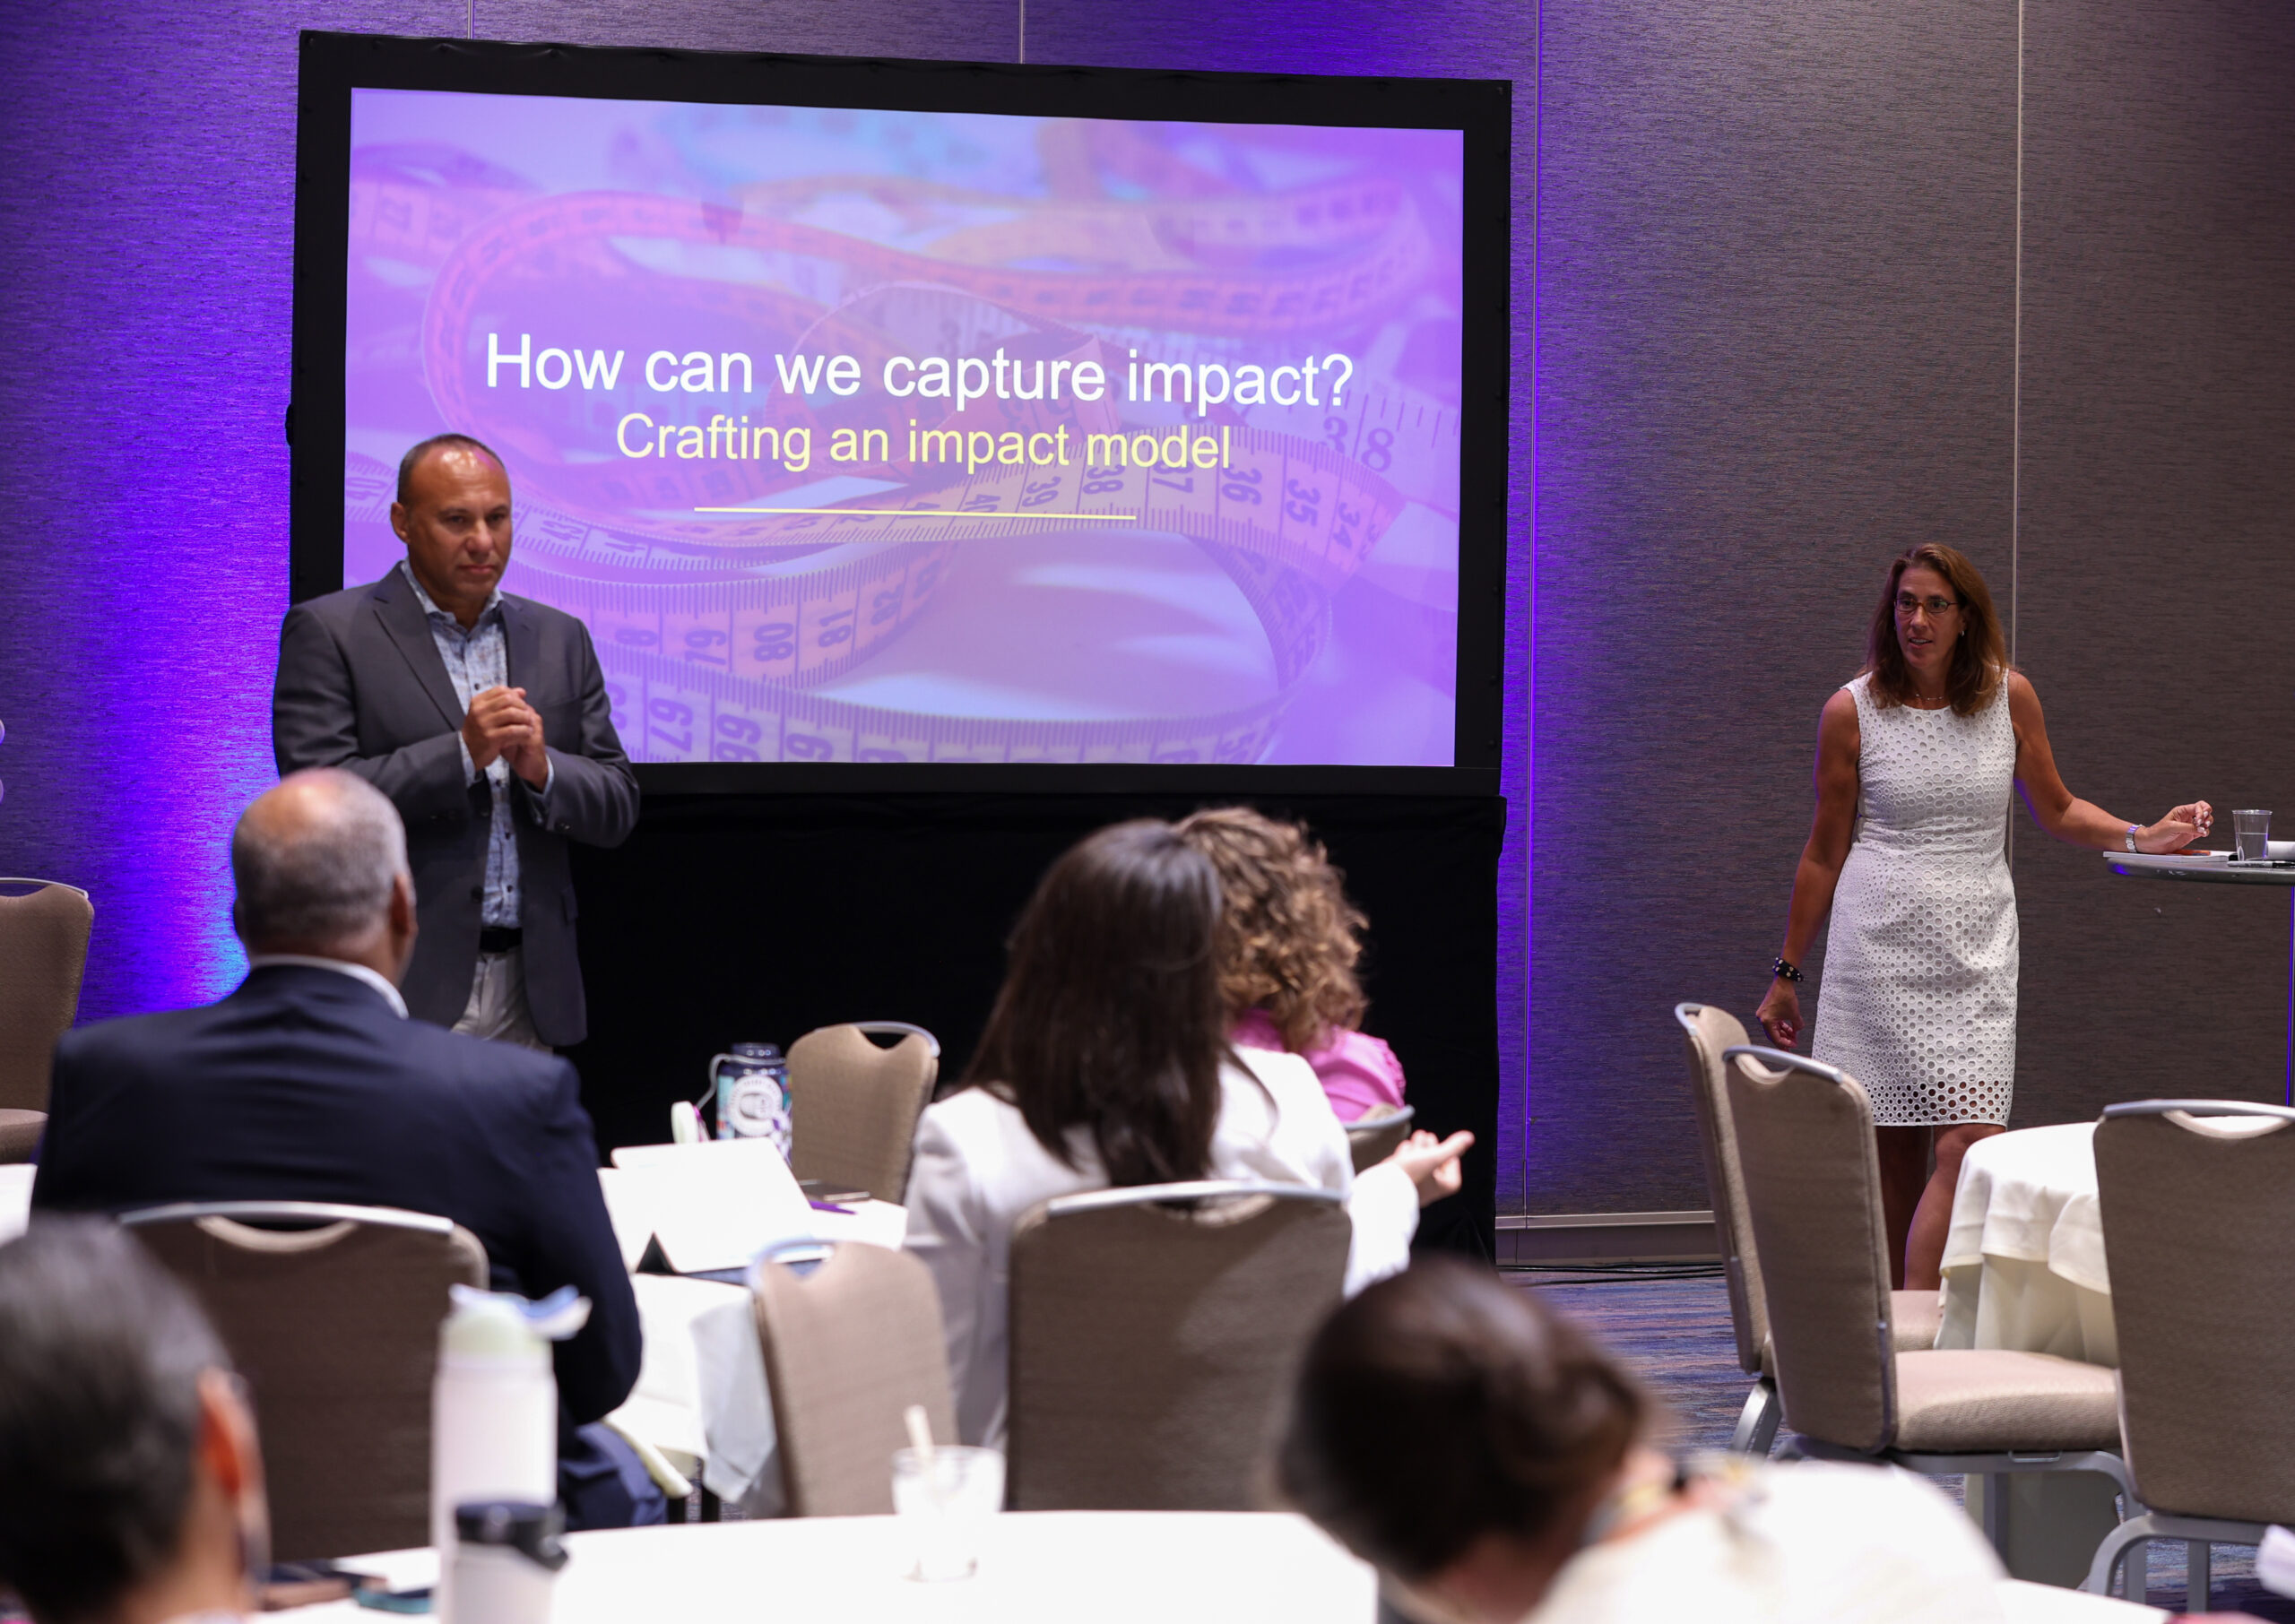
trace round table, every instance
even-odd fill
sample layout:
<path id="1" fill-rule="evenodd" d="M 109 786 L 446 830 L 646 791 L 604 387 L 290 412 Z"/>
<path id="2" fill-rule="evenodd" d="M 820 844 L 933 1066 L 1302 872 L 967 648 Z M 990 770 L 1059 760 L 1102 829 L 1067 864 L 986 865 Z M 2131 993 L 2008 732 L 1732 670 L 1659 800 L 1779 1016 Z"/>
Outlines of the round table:
<path id="1" fill-rule="evenodd" d="M 2295 860 L 2234 862 L 2229 851 L 2212 851 L 2160 855 L 2107 851 L 2103 856 L 2113 873 L 2127 877 L 2279 888 L 2290 892 L 2289 1017 L 2283 1075 L 2282 1103 L 2295 1107 Z M 2284 849 L 2285 842 L 2271 842 Z"/>
<path id="2" fill-rule="evenodd" d="M 2021 1129 L 1977 1141 L 1964 1155 L 1944 1251 L 1942 1317 L 1935 1346 L 1945 1349 L 1989 1348 L 2049 1353 L 2106 1366 L 2118 1363 L 2092 1146 L 2092 1122 Z"/>

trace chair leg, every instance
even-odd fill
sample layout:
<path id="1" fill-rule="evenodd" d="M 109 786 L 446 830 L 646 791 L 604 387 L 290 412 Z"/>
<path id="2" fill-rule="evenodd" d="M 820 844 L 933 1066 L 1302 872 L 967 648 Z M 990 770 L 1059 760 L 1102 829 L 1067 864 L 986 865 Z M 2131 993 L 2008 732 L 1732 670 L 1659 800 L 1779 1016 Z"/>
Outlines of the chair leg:
<path id="1" fill-rule="evenodd" d="M 1730 1452 L 1761 1457 L 1768 1456 L 1780 1421 L 1781 1406 L 1774 1386 L 1765 1378 L 1756 1382 L 1747 1395 L 1728 1447 Z"/>
<path id="2" fill-rule="evenodd" d="M 2208 1541 L 2189 1539 L 2187 1542 L 2187 1613 L 2204 1613 L 2211 1611 L 2212 1593 L 2212 1546 Z"/>
<path id="3" fill-rule="evenodd" d="M 2005 1563 L 2007 1557 L 2009 1512 L 2005 1474 L 1998 1473 L 1972 1474 L 1970 1481 L 1980 1485 L 1982 1531 L 1987 1541 Z"/>
<path id="4" fill-rule="evenodd" d="M 2132 1518 L 2118 1525 L 2100 1542 L 2088 1575 L 2079 1588 L 2098 1595 L 2109 1595 L 2113 1577 L 2132 1547 L 2138 1547 L 2139 1565 L 2131 1572 L 2145 1574 L 2144 1585 L 2148 1593 L 2148 1545 L 2154 1533 L 2149 1516 Z M 2147 1597 L 2135 1590 L 2132 1583 L 2128 1601 L 2143 1602 Z"/>

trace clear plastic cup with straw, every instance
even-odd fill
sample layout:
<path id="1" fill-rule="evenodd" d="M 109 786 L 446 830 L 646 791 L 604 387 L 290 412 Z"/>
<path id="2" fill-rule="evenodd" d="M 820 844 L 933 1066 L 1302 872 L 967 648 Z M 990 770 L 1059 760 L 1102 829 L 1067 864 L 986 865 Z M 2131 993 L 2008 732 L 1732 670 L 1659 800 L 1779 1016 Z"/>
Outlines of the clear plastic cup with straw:
<path id="1" fill-rule="evenodd" d="M 966 1578 L 975 1574 L 986 1523 L 1002 1508 L 1005 1459 L 1000 1452 L 987 1448 L 934 1443 L 923 1407 L 911 1404 L 905 1415 L 912 1446 L 893 1455 L 894 1505 L 912 1557 L 906 1577 L 932 1583 Z"/>

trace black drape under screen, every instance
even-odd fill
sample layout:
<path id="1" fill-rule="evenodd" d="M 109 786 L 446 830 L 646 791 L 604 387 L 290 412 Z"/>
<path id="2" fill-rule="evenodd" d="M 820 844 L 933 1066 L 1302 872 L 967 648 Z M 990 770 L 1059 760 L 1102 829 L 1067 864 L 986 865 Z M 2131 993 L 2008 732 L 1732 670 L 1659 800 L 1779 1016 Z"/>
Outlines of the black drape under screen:
<path id="1" fill-rule="evenodd" d="M 590 1038 L 572 1051 L 602 1147 L 664 1140 L 670 1102 L 702 1092 L 708 1058 L 738 1040 L 789 1042 L 815 1027 L 855 1019 L 897 1019 L 927 1026 L 942 1041 L 942 1078 L 961 1075 L 1002 974 L 1005 936 L 1045 867 L 1091 830 L 1130 816 L 1173 816 L 1235 797 L 915 793 L 900 795 L 649 796 L 632 840 L 612 852 L 576 847 L 575 868 Z M 1461 1196 L 1428 1210 L 1420 1245 L 1492 1256 L 1498 1066 L 1495 1013 L 1496 868 L 1505 810 L 1502 797 L 1353 796 L 1253 798 L 1264 812 L 1303 818 L 1328 846 L 1371 922 L 1365 1029 L 1389 1041 L 1403 1064 L 1420 1126 L 1477 1132 Z"/>

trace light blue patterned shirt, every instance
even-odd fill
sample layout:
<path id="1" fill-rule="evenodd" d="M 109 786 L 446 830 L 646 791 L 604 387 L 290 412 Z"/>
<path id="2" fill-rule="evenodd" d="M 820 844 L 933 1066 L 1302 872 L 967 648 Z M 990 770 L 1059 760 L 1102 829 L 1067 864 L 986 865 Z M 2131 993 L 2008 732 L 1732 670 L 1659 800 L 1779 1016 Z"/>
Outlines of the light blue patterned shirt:
<path id="1" fill-rule="evenodd" d="M 429 621 L 436 645 L 465 714 L 476 695 L 507 684 L 507 635 L 499 589 L 494 590 L 474 625 L 466 631 L 454 616 L 437 607 L 405 560 L 399 564 Z M 492 809 L 482 899 L 481 923 L 487 927 L 517 928 L 520 924 L 520 868 L 510 804 L 512 773 L 506 756 L 498 756 L 482 773 L 490 785 Z M 465 741 L 458 741 L 468 782 L 481 777 Z M 554 780 L 554 764 L 537 797 L 545 798 Z"/>

